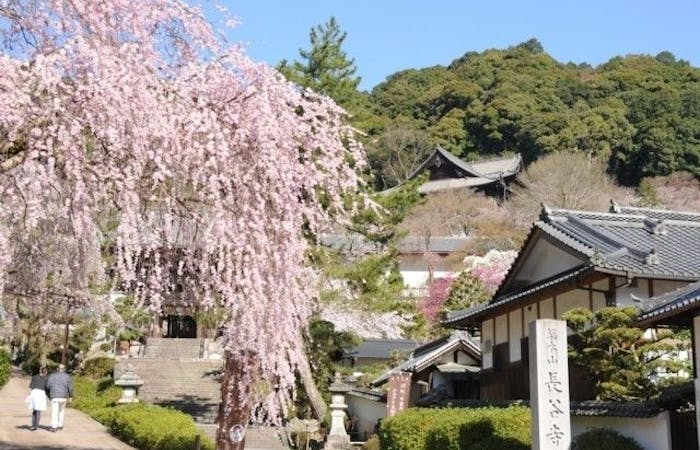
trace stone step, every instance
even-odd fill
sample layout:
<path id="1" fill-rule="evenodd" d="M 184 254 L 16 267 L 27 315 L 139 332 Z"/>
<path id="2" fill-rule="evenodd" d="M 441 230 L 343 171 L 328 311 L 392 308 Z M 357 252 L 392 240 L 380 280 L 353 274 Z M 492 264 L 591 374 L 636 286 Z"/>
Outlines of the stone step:
<path id="1" fill-rule="evenodd" d="M 199 423 L 215 423 L 220 401 L 220 384 L 218 376 L 222 366 L 222 361 L 195 359 L 178 360 L 174 359 L 136 358 L 118 359 L 115 369 L 115 377 L 119 377 L 126 369 L 126 365 L 131 365 L 134 371 L 144 382 L 138 393 L 140 399 L 148 402 L 178 409 L 192 416 Z"/>
<path id="2" fill-rule="evenodd" d="M 202 354 L 204 340 L 195 338 L 191 339 L 179 338 L 149 338 L 147 342 L 143 358 L 179 359 L 177 358 L 199 358 Z"/>

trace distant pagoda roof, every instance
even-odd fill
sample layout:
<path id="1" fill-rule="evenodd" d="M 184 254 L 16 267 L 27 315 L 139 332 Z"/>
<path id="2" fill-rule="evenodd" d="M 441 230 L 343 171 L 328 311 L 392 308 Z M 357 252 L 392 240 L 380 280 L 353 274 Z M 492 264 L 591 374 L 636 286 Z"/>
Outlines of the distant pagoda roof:
<path id="1" fill-rule="evenodd" d="M 492 159 L 466 162 L 438 145 L 431 155 L 410 175 L 406 181 L 416 178 L 428 169 L 430 172 L 429 180 L 418 188 L 419 193 L 427 193 L 467 187 L 474 188 L 486 186 L 495 183 L 510 181 L 522 169 L 522 158 L 519 153 L 511 156 Z"/>

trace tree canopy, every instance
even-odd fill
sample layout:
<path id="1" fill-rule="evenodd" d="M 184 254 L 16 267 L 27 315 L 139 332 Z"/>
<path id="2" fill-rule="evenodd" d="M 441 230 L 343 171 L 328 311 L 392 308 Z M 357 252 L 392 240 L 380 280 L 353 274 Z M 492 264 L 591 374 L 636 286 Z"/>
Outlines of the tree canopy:
<path id="1" fill-rule="evenodd" d="M 279 64 L 280 71 L 291 81 L 332 98 L 341 105 L 347 108 L 355 103 L 359 95 L 358 86 L 361 80 L 356 74 L 357 70 L 354 60 L 347 55 L 343 48 L 347 33 L 341 30 L 340 26 L 334 16 L 325 23 L 312 28 L 309 34 L 311 49 L 299 49 L 300 61 L 296 60 L 290 63 L 285 60 Z"/>
<path id="2" fill-rule="evenodd" d="M 163 298 L 182 286 L 202 307 L 220 305 L 226 308 L 226 354 L 218 448 L 242 448 L 243 443 L 232 443 L 228 431 L 236 422 L 245 426 L 250 418 L 273 420 L 284 412 L 292 397 L 295 365 L 304 358 L 301 332 L 310 314 L 314 286 L 305 263 L 308 244 L 301 230 L 315 233 L 353 208 L 346 196 L 356 192 L 364 156 L 344 118 L 344 111 L 329 99 L 293 87 L 273 68 L 250 61 L 239 48 L 222 43 L 200 11 L 181 2 L 165 0 L 138 0 L 47 2 L 15 0 L 0 4 L 0 193 L 0 286 L 17 264 L 15 230 L 29 233 L 45 221 L 59 218 L 71 230 L 66 235 L 75 251 L 69 264 L 74 291 L 87 288 L 91 264 L 108 264 L 122 286 L 157 310 Z M 108 242 L 111 260 L 94 260 Z M 110 227 L 101 221 L 108 215 Z"/>
<path id="3" fill-rule="evenodd" d="M 384 130 L 399 127 L 428 132 L 433 145 L 438 144 L 465 159 L 481 158 L 508 152 L 521 152 L 528 163 L 555 151 L 577 152 L 604 160 L 608 169 L 623 184 L 635 185 L 645 176 L 665 175 L 683 169 L 700 178 L 700 113 L 700 71 L 666 51 L 656 56 L 636 55 L 617 57 L 598 67 L 561 63 L 552 58 L 535 39 L 510 48 L 467 53 L 449 65 L 405 70 L 391 75 L 372 90 L 369 100 L 375 117 L 375 128 L 367 131 L 378 138 Z M 378 151 L 373 149 L 373 160 L 381 162 L 381 144 Z M 379 173 L 388 171 L 381 164 L 372 168 Z"/>

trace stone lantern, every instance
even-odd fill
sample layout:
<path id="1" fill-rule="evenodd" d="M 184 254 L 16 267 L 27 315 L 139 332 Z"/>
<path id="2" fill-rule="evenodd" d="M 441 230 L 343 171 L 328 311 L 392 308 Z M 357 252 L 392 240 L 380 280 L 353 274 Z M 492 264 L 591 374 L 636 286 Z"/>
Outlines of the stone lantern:
<path id="1" fill-rule="evenodd" d="M 132 365 L 128 364 L 124 372 L 115 380 L 114 385 L 122 387 L 122 396 L 118 401 L 118 403 L 138 403 L 137 393 L 139 388 L 144 384 L 142 379 L 136 374 Z"/>
<path id="2" fill-rule="evenodd" d="M 331 426 L 325 448 L 329 450 L 337 450 L 349 448 L 350 443 L 350 438 L 345 428 L 345 411 L 348 407 L 345 401 L 345 394 L 351 390 L 350 386 L 342 382 L 340 374 L 336 372 L 335 377 L 335 381 L 330 385 L 329 390 L 331 394 Z"/>

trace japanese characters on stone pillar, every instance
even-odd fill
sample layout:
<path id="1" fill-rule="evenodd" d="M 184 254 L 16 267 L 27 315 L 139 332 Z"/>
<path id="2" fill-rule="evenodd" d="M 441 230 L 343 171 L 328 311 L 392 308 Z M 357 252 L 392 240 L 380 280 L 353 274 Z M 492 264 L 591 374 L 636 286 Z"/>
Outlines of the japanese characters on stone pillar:
<path id="1" fill-rule="evenodd" d="M 567 349 L 567 330 L 565 321 L 549 319 L 539 319 L 530 324 L 530 340 L 529 344 L 530 364 L 530 392 L 532 416 L 532 450 L 568 450 L 571 443 L 571 437 L 568 370 Z"/>
<path id="2" fill-rule="evenodd" d="M 693 346 L 695 375 L 694 382 L 695 401 L 696 419 L 698 438 L 698 442 L 700 442 L 700 316 L 695 316 L 693 319 Z"/>
<path id="3" fill-rule="evenodd" d="M 407 408 L 409 404 L 409 400 L 412 374 L 405 372 L 398 372 L 391 374 L 389 380 L 389 385 L 387 397 L 387 417 L 391 417 L 397 413 Z"/>

